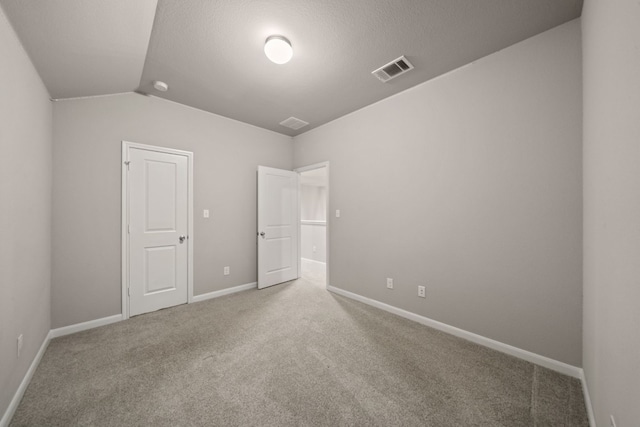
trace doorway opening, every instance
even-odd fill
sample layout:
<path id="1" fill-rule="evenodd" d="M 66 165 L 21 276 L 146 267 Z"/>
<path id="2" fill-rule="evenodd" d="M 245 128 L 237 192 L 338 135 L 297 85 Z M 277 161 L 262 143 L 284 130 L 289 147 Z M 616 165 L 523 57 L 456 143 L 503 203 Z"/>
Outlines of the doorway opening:
<path id="1" fill-rule="evenodd" d="M 300 241 L 299 248 L 299 273 L 302 278 L 314 284 L 324 287 L 328 286 L 328 267 L 329 253 L 328 249 L 329 225 L 328 205 L 329 197 L 329 162 L 325 162 L 296 169 L 300 176 L 299 183 L 299 201 L 300 205 L 299 216 Z"/>

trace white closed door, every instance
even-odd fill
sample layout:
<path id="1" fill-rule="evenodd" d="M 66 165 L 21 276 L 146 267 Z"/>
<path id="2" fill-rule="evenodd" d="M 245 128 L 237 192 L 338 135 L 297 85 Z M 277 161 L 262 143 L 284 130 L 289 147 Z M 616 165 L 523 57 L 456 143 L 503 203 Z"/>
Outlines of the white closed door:
<path id="1" fill-rule="evenodd" d="M 298 173 L 290 171 L 260 166 L 258 166 L 258 289 L 263 288 L 298 278 Z"/>
<path id="2" fill-rule="evenodd" d="M 129 279 L 129 315 L 132 316 L 188 302 L 188 196 L 189 158 L 183 155 L 137 148 L 128 148 L 128 159 Z"/>

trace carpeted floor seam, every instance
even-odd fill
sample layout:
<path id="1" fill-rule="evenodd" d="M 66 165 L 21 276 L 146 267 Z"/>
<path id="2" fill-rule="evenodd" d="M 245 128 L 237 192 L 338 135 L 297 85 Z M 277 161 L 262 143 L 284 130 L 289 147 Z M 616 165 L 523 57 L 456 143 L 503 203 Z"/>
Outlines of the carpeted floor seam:
<path id="1" fill-rule="evenodd" d="M 533 427 L 537 427 L 537 410 L 536 406 L 537 400 L 537 390 L 538 386 L 537 375 L 537 366 L 534 365 L 533 370 L 532 376 L 531 393 L 531 418 L 533 423 Z"/>

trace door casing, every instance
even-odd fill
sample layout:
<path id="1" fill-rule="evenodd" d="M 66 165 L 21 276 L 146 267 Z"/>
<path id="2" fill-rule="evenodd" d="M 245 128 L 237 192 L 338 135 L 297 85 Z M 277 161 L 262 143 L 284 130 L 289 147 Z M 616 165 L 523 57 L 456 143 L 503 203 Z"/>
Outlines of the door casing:
<path id="1" fill-rule="evenodd" d="M 121 265 L 122 270 L 121 275 L 122 301 L 121 306 L 123 319 L 129 319 L 129 299 L 128 295 L 129 281 L 129 245 L 128 222 L 129 214 L 128 193 L 129 189 L 128 170 L 128 153 L 131 148 L 186 156 L 188 160 L 188 203 L 187 210 L 188 230 L 187 249 L 188 253 L 187 258 L 187 303 L 193 303 L 193 242 L 194 238 L 193 225 L 193 153 L 186 151 L 131 142 L 122 140 L 122 155 L 121 159 L 122 173 L 122 186 L 121 197 L 122 197 L 121 226 L 122 258 Z"/>

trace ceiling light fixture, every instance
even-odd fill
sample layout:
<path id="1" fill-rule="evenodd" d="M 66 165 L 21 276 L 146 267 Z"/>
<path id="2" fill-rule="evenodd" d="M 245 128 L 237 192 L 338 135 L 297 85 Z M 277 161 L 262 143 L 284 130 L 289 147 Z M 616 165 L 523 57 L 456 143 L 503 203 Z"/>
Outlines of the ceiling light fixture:
<path id="1" fill-rule="evenodd" d="M 291 44 L 285 37 L 277 35 L 272 35 L 266 39 L 264 48 L 265 56 L 273 62 L 277 64 L 285 64 L 292 58 L 293 52 Z"/>
<path id="2" fill-rule="evenodd" d="M 157 90 L 162 92 L 166 92 L 168 90 L 168 86 L 165 82 L 159 81 L 154 81 L 153 83 L 153 87 Z"/>

